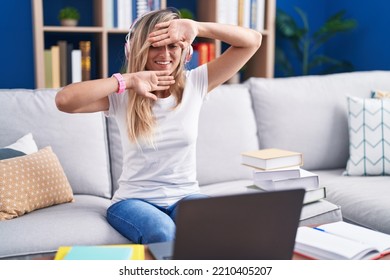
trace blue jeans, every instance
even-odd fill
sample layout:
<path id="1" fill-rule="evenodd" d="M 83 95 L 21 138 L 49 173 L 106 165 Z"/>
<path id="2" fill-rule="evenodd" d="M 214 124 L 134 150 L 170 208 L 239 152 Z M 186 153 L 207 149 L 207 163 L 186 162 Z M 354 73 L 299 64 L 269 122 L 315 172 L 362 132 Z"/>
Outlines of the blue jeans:
<path id="1" fill-rule="evenodd" d="M 158 206 L 140 199 L 126 199 L 112 204 L 107 210 L 107 219 L 110 225 L 116 229 L 120 233 L 134 243 L 143 244 L 174 240 L 176 227 L 175 224 L 175 219 L 177 211 L 178 202 L 166 208 Z M 202 194 L 194 194 L 186 197 L 181 200 L 195 199 L 209 197 Z"/>

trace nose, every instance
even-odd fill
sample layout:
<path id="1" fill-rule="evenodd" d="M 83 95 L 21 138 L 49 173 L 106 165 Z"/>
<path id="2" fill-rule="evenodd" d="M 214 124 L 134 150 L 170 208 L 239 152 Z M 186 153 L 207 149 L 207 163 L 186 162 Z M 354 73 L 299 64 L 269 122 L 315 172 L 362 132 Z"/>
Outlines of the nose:
<path id="1" fill-rule="evenodd" d="M 169 50 L 168 46 L 160 46 L 158 50 L 160 55 L 167 55 L 169 54 Z"/>

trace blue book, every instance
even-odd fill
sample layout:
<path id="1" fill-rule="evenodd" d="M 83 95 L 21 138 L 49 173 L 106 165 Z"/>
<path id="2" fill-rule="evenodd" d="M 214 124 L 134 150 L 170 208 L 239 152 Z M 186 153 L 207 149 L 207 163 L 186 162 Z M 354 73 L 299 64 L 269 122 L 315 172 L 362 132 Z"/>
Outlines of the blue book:
<path id="1" fill-rule="evenodd" d="M 103 246 L 102 246 L 73 246 L 66 256 L 65 255 L 64 260 L 130 260 L 132 253 L 132 248 L 128 247 Z"/>

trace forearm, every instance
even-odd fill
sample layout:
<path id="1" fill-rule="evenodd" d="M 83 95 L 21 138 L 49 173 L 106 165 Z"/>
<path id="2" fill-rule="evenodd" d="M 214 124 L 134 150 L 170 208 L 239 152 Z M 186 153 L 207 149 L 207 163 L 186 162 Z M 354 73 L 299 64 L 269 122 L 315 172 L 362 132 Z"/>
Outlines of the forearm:
<path id="1" fill-rule="evenodd" d="M 261 44 L 261 33 L 252 29 L 242 27 L 233 25 L 222 24 L 210 22 L 197 22 L 197 28 L 198 32 L 197 36 L 206 38 L 215 39 L 222 41 L 230 45 L 235 47 L 246 48 L 258 48 Z"/>
<path id="2" fill-rule="evenodd" d="M 60 91 L 57 93 L 56 100 L 57 107 L 62 111 L 68 112 L 99 111 L 106 109 L 107 108 L 97 108 L 94 110 L 87 109 L 85 110 L 82 109 L 92 104 L 107 97 L 110 93 L 115 92 L 118 88 L 118 83 L 116 79 L 111 77 L 112 78 L 107 78 L 88 81 L 70 84 L 66 86 Z"/>
<path id="3" fill-rule="evenodd" d="M 82 82 L 68 85 L 59 92 L 57 93 L 56 100 L 57 107 L 62 111 L 73 113 L 105 111 L 109 109 L 108 95 L 118 91 L 118 82 L 115 77 Z M 167 71 L 139 71 L 141 72 L 127 73 L 122 75 L 125 82 L 125 89 L 132 89 L 136 94 L 155 100 L 158 98 L 151 92 L 158 91 L 168 90 L 171 85 L 175 83 L 174 77 Z"/>

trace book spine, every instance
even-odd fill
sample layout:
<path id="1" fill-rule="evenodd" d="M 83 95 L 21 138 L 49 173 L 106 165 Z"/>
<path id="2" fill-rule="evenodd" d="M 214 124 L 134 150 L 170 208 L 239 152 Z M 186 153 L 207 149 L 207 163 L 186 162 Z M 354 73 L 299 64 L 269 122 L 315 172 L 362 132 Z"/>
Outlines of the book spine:
<path id="1" fill-rule="evenodd" d="M 91 42 L 89 41 L 81 41 L 80 40 L 79 45 L 81 52 L 81 63 L 82 77 L 82 81 L 86 81 L 91 79 L 91 55 L 90 57 L 91 49 Z"/>
<path id="2" fill-rule="evenodd" d="M 105 26 L 108 28 L 113 28 L 114 26 L 114 15 L 113 11 L 114 7 L 114 0 L 105 0 Z"/>
<path id="3" fill-rule="evenodd" d="M 257 0 L 256 11 L 256 19 L 257 17 L 255 29 L 258 31 L 264 31 L 265 23 L 265 0 Z"/>
<path id="4" fill-rule="evenodd" d="M 52 83 L 53 88 L 59 88 L 60 86 L 60 59 L 59 46 L 57 45 L 55 45 L 51 47 L 52 63 Z"/>
<path id="5" fill-rule="evenodd" d="M 244 4 L 245 0 L 238 0 L 238 24 L 239 26 L 243 26 L 244 24 L 244 6 L 245 6 Z"/>
<path id="6" fill-rule="evenodd" d="M 60 63 L 60 86 L 62 87 L 66 85 L 67 83 L 67 41 L 63 40 L 61 40 L 57 42 L 57 43 L 59 47 Z"/>
<path id="7" fill-rule="evenodd" d="M 67 70 L 67 77 L 66 84 L 68 84 L 72 83 L 72 57 L 73 45 L 72 43 L 68 43 L 67 46 L 67 56 L 66 54 L 67 60 L 67 67 L 66 72 Z"/>
<path id="8" fill-rule="evenodd" d="M 51 50 L 47 50 L 44 50 L 44 56 L 45 74 L 45 87 L 47 88 L 51 88 L 53 87 L 52 76 L 52 57 Z"/>
<path id="9" fill-rule="evenodd" d="M 197 64 L 201 65 L 207 63 L 209 58 L 209 50 L 208 43 L 205 43 L 201 42 L 203 43 L 198 43 L 196 46 L 196 48 L 198 52 L 198 55 L 199 63 Z"/>
<path id="10" fill-rule="evenodd" d="M 81 50 L 76 49 L 72 51 L 72 83 L 78 82 L 82 81 L 82 76 L 81 63 L 82 59 Z"/>

